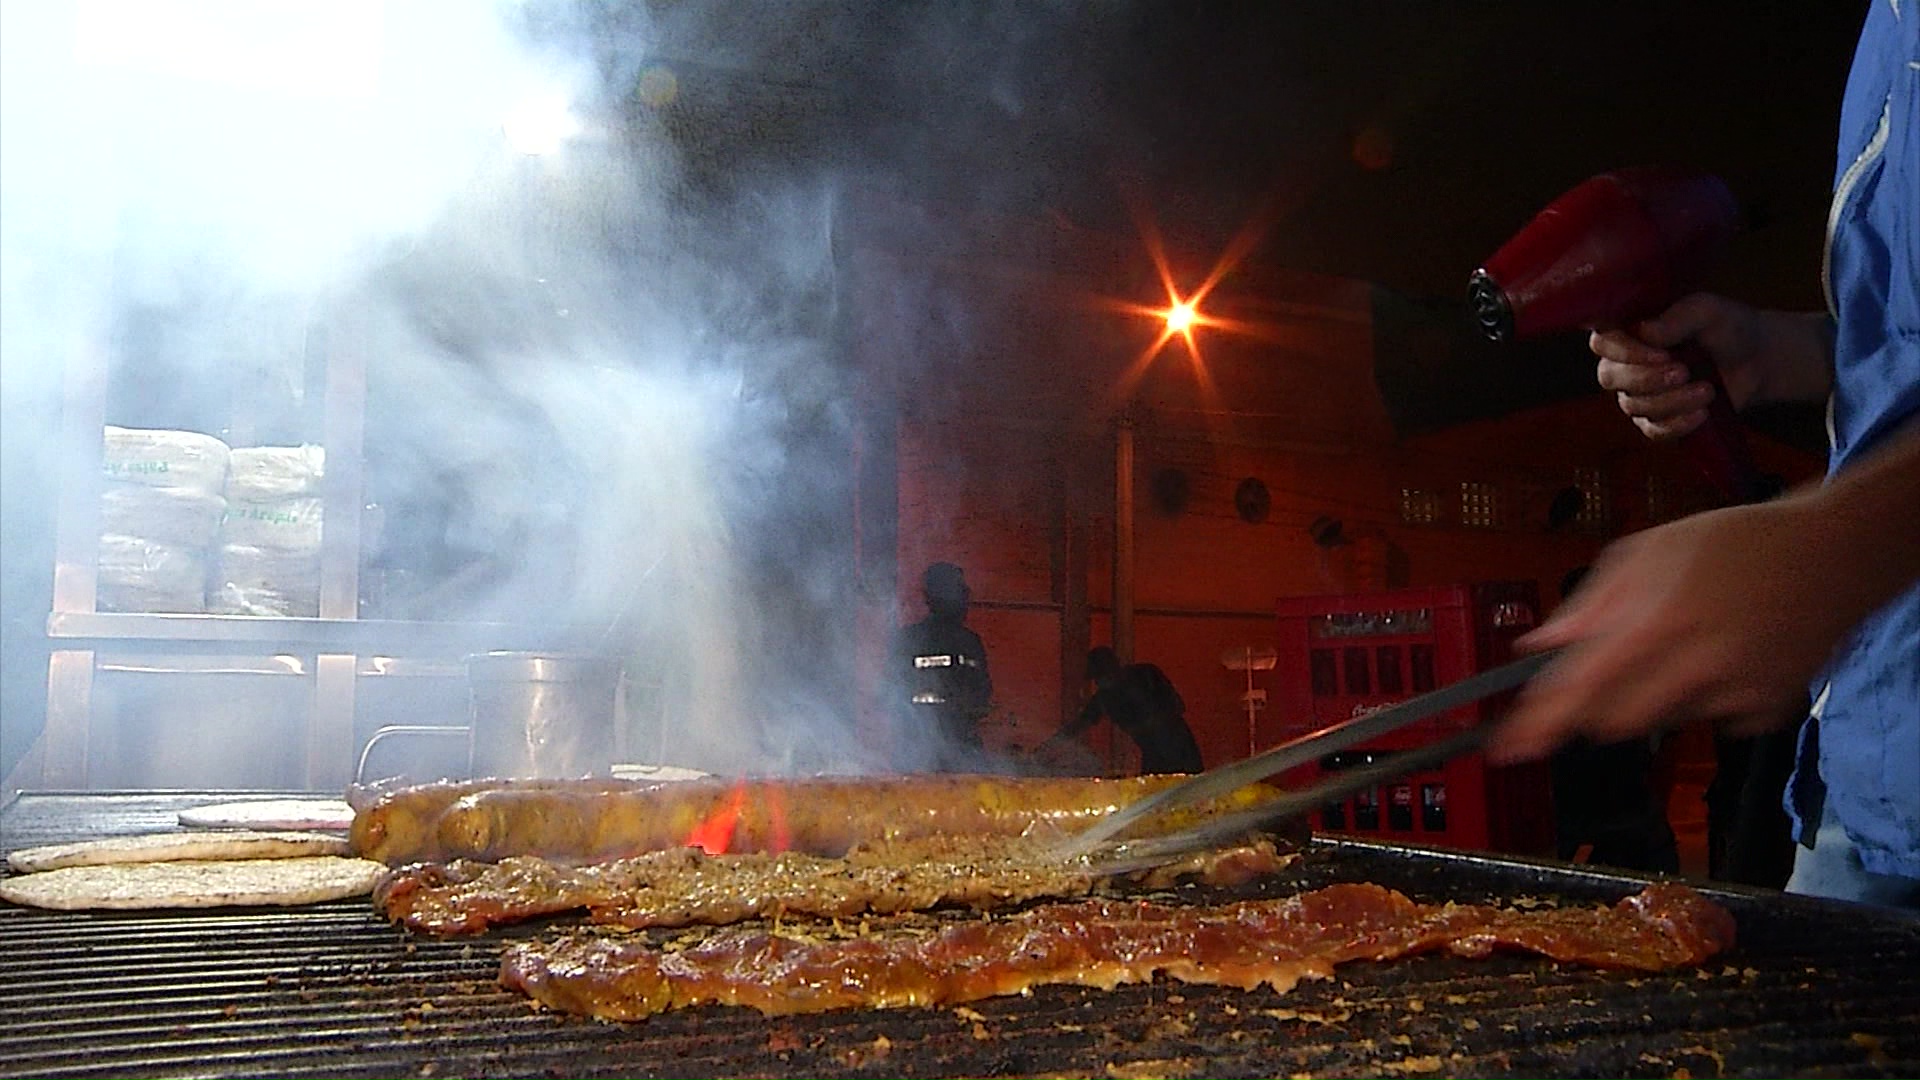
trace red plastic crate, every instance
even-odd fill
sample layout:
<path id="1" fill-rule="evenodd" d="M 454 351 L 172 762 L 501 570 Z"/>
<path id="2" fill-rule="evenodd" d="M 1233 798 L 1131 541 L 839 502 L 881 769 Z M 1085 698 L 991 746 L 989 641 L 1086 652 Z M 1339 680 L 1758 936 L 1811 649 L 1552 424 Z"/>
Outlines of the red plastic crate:
<path id="1" fill-rule="evenodd" d="M 1278 604 L 1278 657 L 1274 696 L 1283 739 L 1300 737 L 1501 664 L 1513 655 L 1511 642 L 1539 621 L 1538 589 L 1534 582 L 1497 582 L 1335 596 L 1288 598 Z M 1532 854 L 1550 853 L 1553 842 L 1550 776 L 1543 764 L 1496 768 L 1474 755 L 1387 784 L 1313 814 L 1313 827 L 1327 832 L 1479 850 Z M 1287 774 L 1289 784 L 1309 784 L 1332 770 L 1361 764 L 1497 715 L 1512 701 L 1510 693 L 1434 717 Z"/>

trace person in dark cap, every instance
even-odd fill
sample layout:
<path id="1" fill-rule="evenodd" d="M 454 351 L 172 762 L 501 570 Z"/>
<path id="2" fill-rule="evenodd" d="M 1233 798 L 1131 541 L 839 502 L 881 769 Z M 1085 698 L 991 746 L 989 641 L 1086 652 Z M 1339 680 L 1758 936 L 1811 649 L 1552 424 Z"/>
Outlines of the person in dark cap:
<path id="1" fill-rule="evenodd" d="M 930 765 L 934 771 L 949 772 L 978 771 L 985 760 L 978 725 L 989 710 L 992 688 L 985 647 L 980 637 L 965 625 L 970 593 L 960 566 L 939 561 L 927 567 L 922 580 L 928 616 L 900 630 L 895 667 L 900 674 L 907 739 L 931 745 Z"/>
<path id="2" fill-rule="evenodd" d="M 1150 663 L 1122 664 L 1114 648 L 1099 645 L 1088 652 L 1086 677 L 1096 687 L 1078 716 L 1035 750 L 1038 755 L 1086 730 L 1105 715 L 1140 747 L 1142 774 L 1195 773 L 1204 770 L 1199 748 L 1184 718 L 1184 700 L 1162 669 Z"/>

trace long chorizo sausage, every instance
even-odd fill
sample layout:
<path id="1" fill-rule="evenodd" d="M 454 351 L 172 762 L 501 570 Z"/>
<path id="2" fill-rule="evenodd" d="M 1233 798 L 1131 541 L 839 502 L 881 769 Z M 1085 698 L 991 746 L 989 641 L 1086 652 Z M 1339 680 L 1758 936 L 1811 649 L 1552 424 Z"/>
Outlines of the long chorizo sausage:
<path id="1" fill-rule="evenodd" d="M 1184 778 L 1175 775 L 1117 779 L 972 776 L 921 776 L 888 778 L 713 779 L 660 783 L 597 780 L 432 784 L 390 792 L 357 812 L 350 836 L 357 854 L 393 865 L 464 858 L 491 861 L 514 855 L 537 855 L 554 861 L 595 862 L 684 846 L 701 826 L 724 820 L 727 851 L 789 850 L 836 857 L 860 841 L 913 838 L 941 834 L 1018 835 L 1043 824 L 1068 834 L 1125 805 Z M 1185 823 L 1174 818 L 1241 807 L 1271 796 L 1273 790 L 1254 786 L 1197 810 L 1177 811 L 1142 831 L 1159 831 Z"/>

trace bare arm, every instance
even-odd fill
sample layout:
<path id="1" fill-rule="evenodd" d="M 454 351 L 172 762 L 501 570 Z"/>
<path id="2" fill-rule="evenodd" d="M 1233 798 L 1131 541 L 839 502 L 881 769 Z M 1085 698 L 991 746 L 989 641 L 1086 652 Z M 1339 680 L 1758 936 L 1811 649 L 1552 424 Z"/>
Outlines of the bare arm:
<path id="1" fill-rule="evenodd" d="M 1826 484 L 1804 488 L 1773 502 L 1711 511 L 1628 537 L 1604 552 L 1589 580 L 1565 607 L 1521 644 L 1529 648 L 1565 647 L 1567 652 L 1525 690 L 1491 751 L 1497 761 L 1537 758 L 1576 733 L 1604 740 L 1633 737 L 1674 721 L 1726 718 L 1751 727 L 1782 720 L 1844 635 L 1867 615 L 1920 581 L 1920 420 L 1913 421 L 1870 456 Z"/>
<path id="2" fill-rule="evenodd" d="M 1070 739 L 1088 729 L 1104 715 L 1104 705 L 1102 696 L 1097 693 L 1089 699 L 1075 718 L 1062 726 L 1057 732 L 1042 743 L 1042 747 L 1055 745 Z"/>

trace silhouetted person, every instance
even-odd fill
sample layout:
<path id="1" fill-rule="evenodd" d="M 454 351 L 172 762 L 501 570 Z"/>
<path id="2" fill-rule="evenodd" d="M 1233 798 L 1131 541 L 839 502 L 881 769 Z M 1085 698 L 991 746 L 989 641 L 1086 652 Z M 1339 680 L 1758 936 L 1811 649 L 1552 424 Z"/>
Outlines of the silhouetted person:
<path id="1" fill-rule="evenodd" d="M 1655 743 L 1647 737 L 1601 744 L 1578 740 L 1566 744 L 1550 760 L 1558 856 L 1570 859 L 1582 845 L 1591 845 L 1589 863 L 1635 870 L 1674 873 L 1680 869 L 1677 845 L 1654 774 Z M 1568 572 L 1559 583 L 1562 601 L 1576 590 L 1589 568 L 1582 566 Z"/>
<path id="2" fill-rule="evenodd" d="M 900 630 L 895 660 L 907 739 L 932 743 L 931 766 L 936 771 L 954 772 L 979 770 L 984 760 L 978 724 L 989 710 L 992 688 L 985 647 L 979 636 L 965 625 L 970 593 L 961 568 L 943 561 L 929 566 L 922 577 L 928 616 Z"/>
<path id="3" fill-rule="evenodd" d="M 1198 746 L 1184 718 L 1184 701 L 1165 673 L 1150 662 L 1122 665 L 1115 650 L 1102 645 L 1088 652 L 1086 677 L 1096 688 L 1079 715 L 1046 741 L 1036 752 L 1074 737 L 1105 716 L 1136 743 L 1141 753 L 1142 774 L 1201 772 L 1203 766 Z"/>

